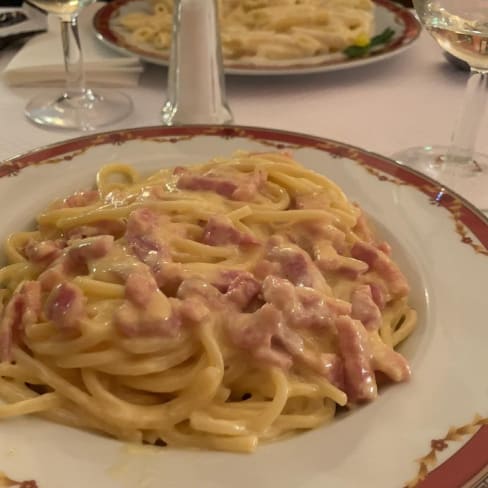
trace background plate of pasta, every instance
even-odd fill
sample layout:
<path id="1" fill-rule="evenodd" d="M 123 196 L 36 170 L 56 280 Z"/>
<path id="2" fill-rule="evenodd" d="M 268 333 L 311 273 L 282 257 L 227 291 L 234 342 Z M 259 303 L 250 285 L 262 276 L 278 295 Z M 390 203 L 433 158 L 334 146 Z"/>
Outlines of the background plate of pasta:
<path id="1" fill-rule="evenodd" d="M 420 25 L 410 11 L 388 0 L 265 0 L 257 2 L 253 0 L 219 0 L 219 22 L 224 63 L 226 73 L 250 75 L 295 74 L 320 72 L 364 65 L 398 54 L 408 47 L 420 34 Z M 172 0 L 115 0 L 100 9 L 95 15 L 93 23 L 97 38 L 115 50 L 137 56 L 150 63 L 167 65 L 171 40 L 173 9 Z"/>
<path id="2" fill-rule="evenodd" d="M 0 486 L 79 487 L 183 487 L 326 487 L 456 486 L 448 475 L 437 486 L 429 480 L 453 470 L 466 482 L 488 464 L 487 329 L 482 295 L 488 274 L 488 224 L 485 217 L 448 190 L 436 205 L 434 199 L 440 189 L 436 183 L 381 156 L 330 140 L 260 128 L 195 126 L 174 128 L 153 127 L 98 134 L 67 141 L 11 159 L 0 164 L 0 235 L 3 245 L 0 273 Z"/>

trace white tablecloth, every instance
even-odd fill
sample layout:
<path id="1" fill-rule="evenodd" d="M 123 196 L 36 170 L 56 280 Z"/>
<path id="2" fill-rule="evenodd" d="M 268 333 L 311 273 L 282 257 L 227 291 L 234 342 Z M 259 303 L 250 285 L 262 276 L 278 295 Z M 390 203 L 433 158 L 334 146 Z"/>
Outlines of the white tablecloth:
<path id="1" fill-rule="evenodd" d="M 454 122 L 462 100 L 467 73 L 456 70 L 446 62 L 435 42 L 424 32 L 419 39 L 406 51 L 388 59 L 362 67 L 314 75 L 269 77 L 227 77 L 227 96 L 237 124 L 263 126 L 313 134 L 349 143 L 386 155 L 411 146 L 448 143 Z M 80 135 L 80 133 L 48 130 L 37 127 L 27 121 L 23 114 L 25 103 L 41 90 L 34 88 L 10 88 L 0 80 L 0 160 L 4 159 L 33 148 Z M 159 111 L 165 99 L 166 68 L 147 65 L 138 88 L 123 90 L 132 97 L 135 108 L 131 116 L 118 124 L 106 127 L 105 130 L 156 124 L 160 123 Z M 488 121 L 485 117 L 478 142 L 478 151 L 488 152 L 488 138 L 481 136 L 488 133 Z M 0 51 L 0 69 L 6 66 L 14 51 Z"/>

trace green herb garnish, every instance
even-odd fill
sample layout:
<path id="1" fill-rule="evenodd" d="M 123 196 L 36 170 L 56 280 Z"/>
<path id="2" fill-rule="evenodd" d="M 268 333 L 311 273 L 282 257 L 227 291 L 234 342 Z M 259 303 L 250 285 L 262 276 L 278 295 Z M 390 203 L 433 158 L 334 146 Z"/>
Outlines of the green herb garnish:
<path id="1" fill-rule="evenodd" d="M 395 33 L 395 31 L 388 26 L 383 32 L 371 38 L 370 42 L 364 46 L 354 45 L 348 47 L 343 51 L 349 58 L 354 58 L 362 57 L 370 53 L 371 49 L 379 45 L 388 43 L 391 40 Z"/>

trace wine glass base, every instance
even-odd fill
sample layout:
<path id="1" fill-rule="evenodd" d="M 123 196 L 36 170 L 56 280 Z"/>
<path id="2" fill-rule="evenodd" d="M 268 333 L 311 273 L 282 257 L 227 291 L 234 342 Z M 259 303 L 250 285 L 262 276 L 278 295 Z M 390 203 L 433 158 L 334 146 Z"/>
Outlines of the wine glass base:
<path id="1" fill-rule="evenodd" d="M 448 146 L 426 146 L 422 147 L 415 147 L 393 154 L 392 158 L 404 165 L 412 168 L 438 181 L 484 211 L 488 211 L 488 156 L 483 154 L 476 153 L 473 161 L 468 163 L 445 162 L 445 156 L 449 148 Z"/>
<path id="2" fill-rule="evenodd" d="M 38 96 L 29 102 L 25 109 L 25 115 L 33 122 L 44 127 L 74 130 L 89 131 L 108 124 L 114 123 L 126 117 L 132 110 L 132 103 L 130 98 L 124 94 L 115 91 L 99 90 L 96 93 L 88 89 L 79 95 L 72 95 L 64 93 L 56 97 L 45 94 Z"/>

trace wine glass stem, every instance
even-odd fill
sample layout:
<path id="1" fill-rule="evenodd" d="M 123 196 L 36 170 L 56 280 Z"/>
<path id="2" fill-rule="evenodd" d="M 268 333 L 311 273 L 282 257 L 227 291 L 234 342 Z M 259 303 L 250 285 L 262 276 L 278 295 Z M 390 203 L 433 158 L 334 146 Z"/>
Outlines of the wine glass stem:
<path id="1" fill-rule="evenodd" d="M 462 108 L 451 138 L 451 144 L 446 159 L 451 162 L 465 163 L 469 163 L 473 161 L 476 138 L 479 132 L 480 124 L 486 104 L 487 90 L 487 72 L 479 70 L 475 68 L 471 68 L 470 74 L 466 89 Z"/>
<path id="2" fill-rule="evenodd" d="M 81 45 L 78 28 L 77 15 L 73 15 L 68 19 L 61 19 L 61 32 L 63 49 L 66 83 L 66 95 L 71 98 L 83 96 L 86 90 L 85 85 L 85 79 L 83 65 L 83 58 Z"/>

